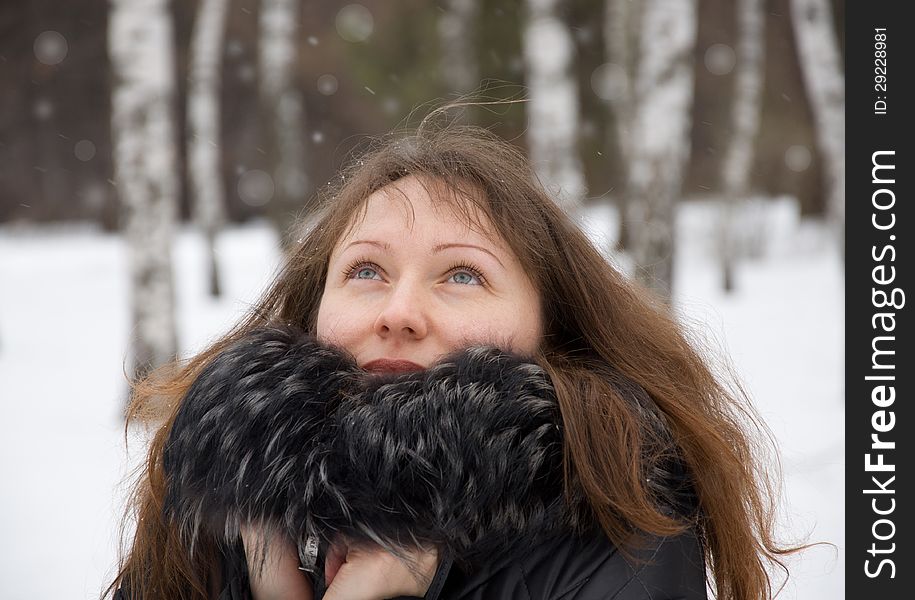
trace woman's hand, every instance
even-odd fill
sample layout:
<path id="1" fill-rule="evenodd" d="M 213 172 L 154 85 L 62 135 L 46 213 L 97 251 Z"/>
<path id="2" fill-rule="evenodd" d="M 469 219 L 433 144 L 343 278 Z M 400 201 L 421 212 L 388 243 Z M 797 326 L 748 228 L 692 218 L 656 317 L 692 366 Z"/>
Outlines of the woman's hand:
<path id="1" fill-rule="evenodd" d="M 258 531 L 243 527 L 241 533 L 248 565 L 250 589 L 254 600 L 313 600 L 314 594 L 311 583 L 305 574 L 299 568 L 299 558 L 295 546 L 290 542 L 277 536 L 268 539 Z"/>
<path id="2" fill-rule="evenodd" d="M 380 600 L 402 596 L 424 597 L 438 568 L 438 554 L 436 550 L 416 550 L 407 553 L 417 568 L 416 575 L 397 557 L 378 546 L 350 545 L 344 538 L 338 538 L 329 549 L 324 568 L 327 589 L 323 600 Z M 299 568 L 299 559 L 295 546 L 287 540 L 278 538 L 265 539 L 262 534 L 249 528 L 243 528 L 241 533 L 247 556 L 251 592 L 254 600 L 313 600 L 314 594 L 310 581 Z M 265 549 L 267 553 L 261 565 L 260 556 Z"/>
<path id="3" fill-rule="evenodd" d="M 407 553 L 417 568 L 416 575 L 397 557 L 378 546 L 349 546 L 345 539 L 340 538 L 332 544 L 325 562 L 325 581 L 328 588 L 323 600 L 379 600 L 401 596 L 423 597 L 431 584 L 438 566 L 438 552 L 434 549 L 427 551 L 418 549 Z"/>

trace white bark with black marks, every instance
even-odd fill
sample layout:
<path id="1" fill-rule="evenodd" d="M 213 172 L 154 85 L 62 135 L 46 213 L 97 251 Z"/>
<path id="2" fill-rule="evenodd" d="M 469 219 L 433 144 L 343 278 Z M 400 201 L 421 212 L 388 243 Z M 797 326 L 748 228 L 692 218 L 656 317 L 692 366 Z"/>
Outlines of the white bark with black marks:
<path id="1" fill-rule="evenodd" d="M 528 125 L 527 136 L 532 164 L 539 177 L 548 190 L 568 212 L 573 213 L 579 209 L 586 193 L 586 185 L 582 163 L 578 151 L 579 117 L 578 84 L 571 68 L 575 47 L 568 27 L 556 14 L 556 0 L 527 0 L 528 14 L 523 36 L 523 46 L 530 99 L 528 106 Z"/>
<path id="2" fill-rule="evenodd" d="M 837 237 L 844 257 L 845 199 L 845 90 L 842 58 L 838 47 L 831 6 L 829 0 L 791 0 L 793 24 L 804 84 L 812 108 L 817 144 L 825 167 L 826 211 L 829 220 L 837 232 Z"/>
<path id="3" fill-rule="evenodd" d="M 209 279 L 209 291 L 212 296 L 219 296 L 221 292 L 215 245 L 216 236 L 223 227 L 225 220 L 225 194 L 221 168 L 220 97 L 222 56 L 229 0 L 201 0 L 192 34 L 188 99 L 188 121 L 190 129 L 188 155 L 194 219 L 203 232 L 205 237 Z"/>
<path id="4" fill-rule="evenodd" d="M 636 52 L 641 11 L 641 4 L 632 0 L 606 0 L 603 32 L 606 63 L 602 67 L 601 80 L 591 83 L 600 86 L 601 96 L 609 105 L 612 112 L 614 127 L 607 130 L 607 147 L 616 146 L 621 170 L 618 176 L 619 183 L 615 194 L 617 206 L 620 215 L 628 214 L 627 174 L 631 157 L 630 142 L 633 119 L 633 87 L 638 57 Z M 620 218 L 616 246 L 622 250 L 628 249 L 630 242 L 629 228 L 625 218 Z"/>
<path id="5" fill-rule="evenodd" d="M 260 10 L 259 31 L 259 66 L 261 101 L 265 114 L 271 121 L 268 127 L 272 130 L 272 148 L 269 155 L 275 158 L 274 182 L 275 194 L 270 210 L 276 223 L 282 227 L 283 222 L 291 222 L 304 203 L 308 188 L 305 145 L 302 138 L 304 130 L 305 108 L 301 91 L 296 87 L 295 74 L 297 66 L 299 33 L 300 3 L 296 0 L 263 0 Z M 280 233 L 286 233 L 284 228 Z"/>
<path id="6" fill-rule="evenodd" d="M 697 8 L 695 0 L 645 0 L 641 5 L 641 23 L 639 27 L 639 61 L 634 87 L 628 182 L 628 213 L 625 217 L 632 229 L 632 252 L 636 265 L 636 277 L 665 301 L 670 301 L 675 248 L 675 214 L 681 191 L 682 180 L 689 154 L 690 118 L 694 87 L 693 54 L 697 31 Z"/>
<path id="7" fill-rule="evenodd" d="M 607 0 L 605 5 L 603 33 L 606 63 L 604 77 L 613 79 L 602 83 L 608 87 L 606 98 L 611 108 L 616 126 L 615 131 L 611 131 L 623 162 L 628 161 L 632 119 L 633 99 L 633 82 L 636 66 L 635 45 L 638 39 L 636 26 L 640 21 L 639 17 L 641 5 L 630 0 Z"/>
<path id="8" fill-rule="evenodd" d="M 764 0 L 737 0 L 738 43 L 734 95 L 731 119 L 731 135 L 722 166 L 723 193 L 721 219 L 719 225 L 719 248 L 722 271 L 722 284 L 725 291 L 732 291 L 735 285 L 734 270 L 739 254 L 738 244 L 737 217 L 745 206 L 749 191 L 749 181 L 754 158 L 754 146 L 760 123 L 765 54 L 764 31 L 765 25 Z"/>
<path id="9" fill-rule="evenodd" d="M 128 253 L 132 331 L 132 374 L 139 374 L 174 359 L 177 353 L 171 247 L 178 192 L 175 128 L 173 105 L 175 90 L 173 35 L 171 19 L 166 0 L 112 0 L 110 6 L 109 31 L 109 50 L 113 76 L 112 116 L 113 152 L 116 186 L 122 209 L 122 222 Z"/>

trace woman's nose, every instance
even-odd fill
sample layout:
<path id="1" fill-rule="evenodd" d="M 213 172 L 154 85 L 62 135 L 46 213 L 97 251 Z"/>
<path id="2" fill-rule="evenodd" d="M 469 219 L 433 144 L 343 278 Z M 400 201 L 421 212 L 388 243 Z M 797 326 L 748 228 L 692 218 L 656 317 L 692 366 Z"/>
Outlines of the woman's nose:
<path id="1" fill-rule="evenodd" d="M 414 339 L 421 339 L 427 335 L 428 329 L 427 306 L 422 294 L 414 285 L 405 283 L 395 287 L 386 299 L 385 303 L 376 320 L 374 328 L 376 334 L 382 337 L 403 336 Z"/>

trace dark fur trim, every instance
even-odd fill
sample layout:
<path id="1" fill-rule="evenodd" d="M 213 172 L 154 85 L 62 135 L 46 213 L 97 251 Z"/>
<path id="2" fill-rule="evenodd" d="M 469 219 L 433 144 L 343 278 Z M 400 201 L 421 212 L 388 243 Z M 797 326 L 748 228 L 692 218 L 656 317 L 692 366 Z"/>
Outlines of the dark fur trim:
<path id="1" fill-rule="evenodd" d="M 370 375 L 360 370 L 349 355 L 289 329 L 271 328 L 253 332 L 218 355 L 191 386 L 176 417 L 165 448 L 164 463 L 169 483 L 165 508 L 191 542 L 203 531 L 232 538 L 244 522 L 264 523 L 298 541 L 311 534 L 326 542 L 339 532 L 355 541 L 372 541 L 393 549 L 428 543 L 450 552 L 461 565 L 476 565 L 508 549 L 574 526 L 575 521 L 562 498 L 562 425 L 552 385 L 541 367 L 496 349 L 472 348 L 454 354 L 425 371 L 397 376 Z"/>

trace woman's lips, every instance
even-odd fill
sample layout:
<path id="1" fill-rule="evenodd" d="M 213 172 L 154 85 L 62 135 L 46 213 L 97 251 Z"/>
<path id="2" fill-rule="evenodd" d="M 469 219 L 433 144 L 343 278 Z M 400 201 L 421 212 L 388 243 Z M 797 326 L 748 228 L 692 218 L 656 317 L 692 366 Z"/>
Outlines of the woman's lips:
<path id="1" fill-rule="evenodd" d="M 364 364 L 362 368 L 368 371 L 376 373 L 403 373 L 423 370 L 425 367 L 411 361 L 402 359 L 393 359 L 383 358 L 374 360 Z"/>

